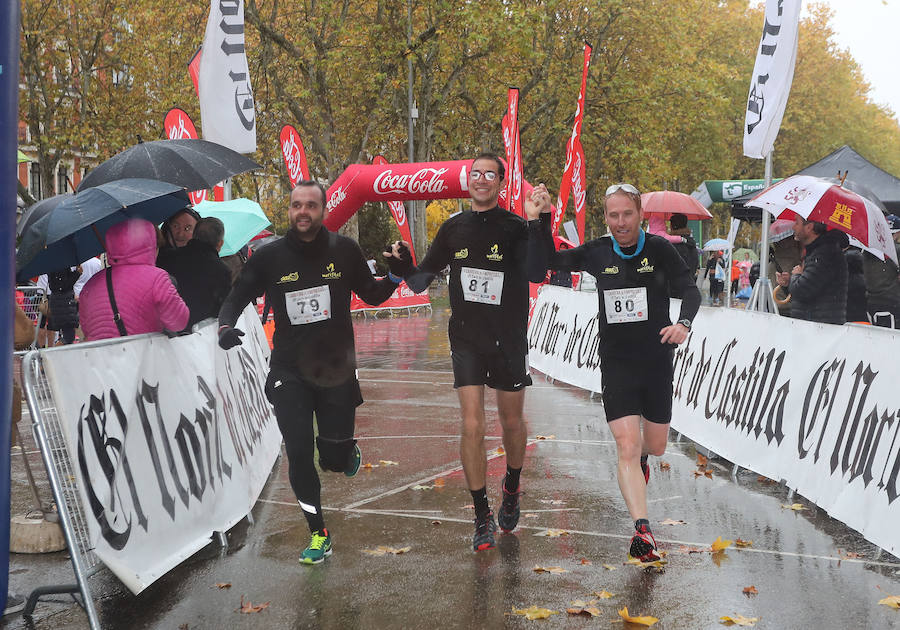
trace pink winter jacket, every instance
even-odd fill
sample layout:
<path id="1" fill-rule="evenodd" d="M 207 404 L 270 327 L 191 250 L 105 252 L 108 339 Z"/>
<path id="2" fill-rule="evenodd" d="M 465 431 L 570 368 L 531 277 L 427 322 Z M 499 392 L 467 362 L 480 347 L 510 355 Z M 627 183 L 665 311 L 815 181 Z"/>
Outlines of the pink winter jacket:
<path id="1" fill-rule="evenodd" d="M 167 272 L 155 266 L 156 250 L 156 230 L 150 222 L 142 219 L 131 219 L 110 227 L 105 236 L 108 259 L 112 272 L 114 294 L 121 318 L 129 335 L 168 330 L 181 331 L 189 320 L 189 311 L 171 281 Z M 79 300 L 81 326 L 88 341 L 121 336 L 113 319 L 106 281 L 106 269 L 93 275 L 82 289 Z"/>

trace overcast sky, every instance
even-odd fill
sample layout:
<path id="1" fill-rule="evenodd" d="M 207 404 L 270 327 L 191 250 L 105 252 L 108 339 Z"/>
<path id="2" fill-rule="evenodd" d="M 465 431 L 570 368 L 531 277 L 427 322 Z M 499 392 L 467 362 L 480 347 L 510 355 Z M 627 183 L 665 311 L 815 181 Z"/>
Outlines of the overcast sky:
<path id="1" fill-rule="evenodd" d="M 896 119 L 900 120 L 900 0 L 818 0 L 833 10 L 832 26 L 836 34 L 836 42 L 840 47 L 848 50 L 860 66 L 871 87 L 870 96 L 876 103 L 889 105 L 894 112 Z M 803 13 L 811 2 L 803 0 Z"/>

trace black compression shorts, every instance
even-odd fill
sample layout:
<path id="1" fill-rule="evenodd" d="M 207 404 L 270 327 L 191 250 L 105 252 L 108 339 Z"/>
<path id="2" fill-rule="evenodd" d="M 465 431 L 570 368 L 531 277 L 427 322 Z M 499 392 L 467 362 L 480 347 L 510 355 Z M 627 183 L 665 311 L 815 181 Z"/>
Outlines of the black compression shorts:
<path id="1" fill-rule="evenodd" d="M 451 341 L 451 353 L 454 376 L 454 388 L 475 385 L 485 385 L 497 390 L 514 392 L 532 384 L 527 362 L 527 354 L 516 353 L 512 355 L 504 354 L 499 347 L 478 348 L 474 343 L 457 341 Z"/>
<path id="2" fill-rule="evenodd" d="M 612 421 L 629 415 L 639 415 L 651 422 L 659 424 L 667 424 L 671 422 L 673 383 L 673 366 L 671 354 L 649 361 L 645 358 L 639 361 L 609 357 L 602 359 L 602 397 L 607 420 Z"/>

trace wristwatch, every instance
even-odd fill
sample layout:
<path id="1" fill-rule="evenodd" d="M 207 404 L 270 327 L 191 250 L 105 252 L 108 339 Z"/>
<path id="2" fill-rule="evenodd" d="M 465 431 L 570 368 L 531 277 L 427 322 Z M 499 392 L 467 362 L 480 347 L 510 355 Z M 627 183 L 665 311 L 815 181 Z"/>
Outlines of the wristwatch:
<path id="1" fill-rule="evenodd" d="M 689 319 L 680 319 L 682 320 L 678 320 L 677 324 L 681 324 L 682 325 L 689 330 L 690 330 L 692 325 L 692 321 Z"/>

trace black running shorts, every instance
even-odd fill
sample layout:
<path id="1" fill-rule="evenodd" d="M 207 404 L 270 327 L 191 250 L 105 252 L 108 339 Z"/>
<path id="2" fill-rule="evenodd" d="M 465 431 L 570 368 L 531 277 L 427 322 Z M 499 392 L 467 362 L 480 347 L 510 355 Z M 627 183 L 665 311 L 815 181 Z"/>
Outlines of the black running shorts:
<path id="1" fill-rule="evenodd" d="M 602 398 L 607 420 L 612 421 L 629 415 L 639 415 L 652 423 L 667 424 L 671 422 L 673 385 L 673 370 L 672 353 L 649 360 L 645 357 L 638 359 L 609 357 L 602 359 L 601 369 L 602 377 Z"/>
<path id="2" fill-rule="evenodd" d="M 454 388 L 475 385 L 485 385 L 497 390 L 516 392 L 532 384 L 527 362 L 527 354 L 516 353 L 508 356 L 497 346 L 479 348 L 470 342 L 451 341 L 451 353 L 454 376 Z"/>

